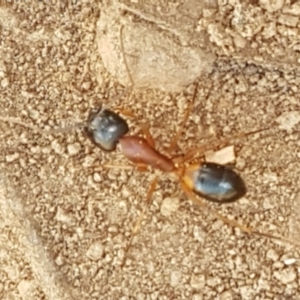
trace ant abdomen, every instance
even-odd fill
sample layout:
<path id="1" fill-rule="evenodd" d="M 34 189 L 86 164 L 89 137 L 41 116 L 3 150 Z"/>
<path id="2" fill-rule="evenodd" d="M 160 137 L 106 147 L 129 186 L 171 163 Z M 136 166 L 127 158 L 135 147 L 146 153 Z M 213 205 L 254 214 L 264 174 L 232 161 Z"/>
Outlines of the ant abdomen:
<path id="1" fill-rule="evenodd" d="M 106 109 L 95 109 L 90 112 L 85 130 L 86 134 L 91 140 L 91 141 L 102 149 L 106 151 L 114 151 L 119 140 L 123 136 L 127 133 L 129 129 L 126 121 L 117 114 L 110 110 Z"/>
<path id="2" fill-rule="evenodd" d="M 205 163 L 201 165 L 197 164 L 189 166 L 185 171 L 183 179 L 186 184 L 190 186 L 191 189 L 202 197 L 208 200 L 215 202 L 222 203 L 226 203 L 235 201 L 245 195 L 246 191 L 246 187 L 244 182 L 242 178 L 234 171 L 228 167 L 214 163 Z"/>

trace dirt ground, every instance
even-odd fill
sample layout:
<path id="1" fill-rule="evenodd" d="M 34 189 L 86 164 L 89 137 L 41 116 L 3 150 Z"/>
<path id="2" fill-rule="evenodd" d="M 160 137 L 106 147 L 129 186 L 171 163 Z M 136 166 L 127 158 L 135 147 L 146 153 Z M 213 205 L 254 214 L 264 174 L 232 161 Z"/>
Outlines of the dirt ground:
<path id="1" fill-rule="evenodd" d="M 237 51 L 236 43 L 229 43 L 224 19 L 224 34 L 210 40 L 212 49 L 217 58 L 210 73 L 202 75 L 199 80 L 197 98 L 183 135 L 179 142 L 178 153 L 210 141 L 261 128 L 268 130 L 228 143 L 235 146 L 236 156 L 235 168 L 245 180 L 248 190 L 247 195 L 235 203 L 221 206 L 208 204 L 226 216 L 263 233 L 281 237 L 282 241 L 245 233 L 230 227 L 195 205 L 184 195 L 178 183 L 164 174 L 159 175 L 160 180 L 149 209 L 128 253 L 124 268 L 120 266 L 135 222 L 143 209 L 149 184 L 155 175 L 153 171 L 141 173 L 132 168 L 120 152 L 106 153 L 95 147 L 79 130 L 67 129 L 50 133 L 47 131 L 65 128 L 86 120 L 89 110 L 102 104 L 112 108 L 130 109 L 137 117 L 129 120 L 132 132 L 138 133 L 138 124 L 144 121 L 149 123 L 158 149 L 164 150 L 180 126 L 186 109 L 192 98 L 196 82 L 177 93 L 168 93 L 150 89 L 135 90 L 131 93 L 105 70 L 95 41 L 97 22 L 101 12 L 101 4 L 84 2 L 65 6 L 42 3 L 2 3 L 0 9 L 1 39 L 0 52 L 0 126 L 1 130 L 0 219 L 0 299 L 74 299 L 154 299 L 166 300 L 173 299 L 265 299 L 300 299 L 299 259 L 300 255 L 300 197 L 298 184 L 299 176 L 299 136 L 300 106 L 298 91 L 300 81 L 298 43 L 300 24 L 296 1 L 290 1 L 283 7 L 282 1 L 273 1 L 271 6 L 266 6 L 267 1 L 245 1 L 245 7 L 258 19 L 267 23 L 243 39 L 256 43 L 260 55 L 255 62 L 250 52 Z M 279 19 L 278 29 L 270 38 L 273 44 L 268 49 L 265 39 L 261 38 L 265 28 L 271 27 L 268 15 Z M 235 1 L 214 1 L 215 17 L 226 16 L 225 12 L 232 11 Z M 288 13 L 293 14 L 293 24 L 284 17 Z M 216 150 L 224 145 L 212 145 L 212 150 Z M 281 49 L 290 51 L 284 56 Z M 105 164 L 115 165 L 105 169 Z M 252 28 L 244 27 L 246 33 Z M 203 29 L 208 23 L 202 22 Z"/>

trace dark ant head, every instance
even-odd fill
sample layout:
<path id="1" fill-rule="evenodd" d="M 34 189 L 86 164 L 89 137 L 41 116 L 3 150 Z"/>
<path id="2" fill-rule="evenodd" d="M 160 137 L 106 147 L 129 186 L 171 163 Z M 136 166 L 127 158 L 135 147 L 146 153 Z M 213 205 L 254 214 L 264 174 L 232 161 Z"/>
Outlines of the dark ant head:
<path id="1" fill-rule="evenodd" d="M 128 132 L 129 128 L 125 120 L 111 110 L 105 109 L 92 109 L 89 114 L 87 124 L 85 128 L 85 132 L 92 142 L 98 146 L 103 150 L 108 151 L 114 151 L 119 140 L 123 136 Z"/>

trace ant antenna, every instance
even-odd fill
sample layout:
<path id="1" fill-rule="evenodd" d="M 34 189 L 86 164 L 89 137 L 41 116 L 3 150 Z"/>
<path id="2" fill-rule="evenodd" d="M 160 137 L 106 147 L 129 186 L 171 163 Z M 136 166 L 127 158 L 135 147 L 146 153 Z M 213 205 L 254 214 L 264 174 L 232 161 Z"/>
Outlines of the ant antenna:
<path id="1" fill-rule="evenodd" d="M 55 133 L 64 132 L 76 129 L 80 129 L 81 130 L 86 127 L 86 123 L 84 122 L 75 123 L 74 125 L 68 126 L 63 128 L 46 130 L 38 128 L 32 125 L 26 123 L 15 118 L 11 117 L 4 117 L 0 116 L 0 121 L 14 124 L 19 125 L 23 127 L 27 128 L 42 134 L 46 134 Z"/>
<path id="2" fill-rule="evenodd" d="M 134 82 L 129 69 L 125 53 L 124 49 L 123 34 L 124 25 L 121 25 L 120 30 L 120 45 L 123 58 L 127 74 L 128 74 L 129 79 L 131 83 L 131 87 L 135 86 L 134 85 Z"/>
<path id="3" fill-rule="evenodd" d="M 130 82 L 130 86 L 123 91 L 122 93 L 115 97 L 107 104 L 102 105 L 100 109 L 99 110 L 99 114 L 103 113 L 103 111 L 107 110 L 121 98 L 125 96 L 126 96 L 132 92 L 134 85 L 134 81 L 130 72 L 130 71 L 126 57 L 124 47 L 123 35 L 124 25 L 121 25 L 120 30 L 120 34 L 119 38 L 120 42 L 120 46 L 123 59 L 125 66 L 126 71 Z"/>

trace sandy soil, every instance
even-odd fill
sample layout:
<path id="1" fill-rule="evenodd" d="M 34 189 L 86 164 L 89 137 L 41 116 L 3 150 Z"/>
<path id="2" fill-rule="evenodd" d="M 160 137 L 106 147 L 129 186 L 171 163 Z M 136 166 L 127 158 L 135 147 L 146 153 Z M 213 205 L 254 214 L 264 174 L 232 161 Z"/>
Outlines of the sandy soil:
<path id="1" fill-rule="evenodd" d="M 65 130 L 49 133 L 49 130 L 64 128 L 86 120 L 90 108 L 105 104 L 112 108 L 130 109 L 137 116 L 129 121 L 133 132 L 138 132 L 138 124 L 144 121 L 149 122 L 158 149 L 164 150 L 178 129 L 194 91 L 195 83 L 187 87 L 181 92 L 169 94 L 153 90 L 135 90 L 131 94 L 107 73 L 102 64 L 95 40 L 96 24 L 100 14 L 100 5 L 86 3 L 64 7 L 39 3 L 31 4 L 17 3 L 0 7 L 1 40 L 0 79 L 1 106 L 0 241 L 0 299 L 140 299 L 300 299 L 299 272 L 300 229 L 299 180 L 299 129 L 300 115 L 298 89 L 300 81 L 297 48 L 297 24 L 283 24 L 282 7 L 266 10 L 264 1 L 246 1 L 249 10 L 281 18 L 280 25 L 273 38 L 272 50 L 266 47 L 259 31 L 255 32 L 257 45 L 262 40 L 261 57 L 273 51 L 275 59 L 251 61 L 234 47 L 225 47 L 211 40 L 217 58 L 211 73 L 202 75 L 199 81 L 197 99 L 179 144 L 178 154 L 208 141 L 261 128 L 269 128 L 263 132 L 230 142 L 236 149 L 236 168 L 246 181 L 248 192 L 244 198 L 235 203 L 225 206 L 209 205 L 224 215 L 261 232 L 282 237 L 286 242 L 244 233 L 225 224 L 187 199 L 177 182 L 162 174 L 149 209 L 128 253 L 124 268 L 120 267 L 134 224 L 144 207 L 149 184 L 155 175 L 152 171 L 141 173 L 130 166 L 120 152 L 104 153 L 98 149 L 78 130 Z M 279 61 L 280 51 L 276 51 L 276 41 L 293 52 L 286 63 Z M 234 1 L 221 1 L 216 13 L 219 18 Z M 212 150 L 224 147 L 212 142 Z M 105 163 L 118 167 L 104 168 Z"/>

